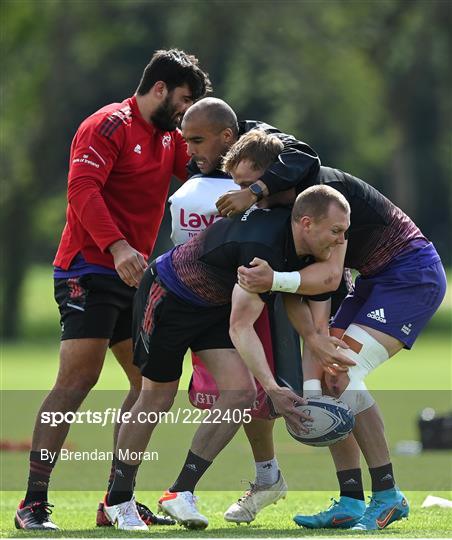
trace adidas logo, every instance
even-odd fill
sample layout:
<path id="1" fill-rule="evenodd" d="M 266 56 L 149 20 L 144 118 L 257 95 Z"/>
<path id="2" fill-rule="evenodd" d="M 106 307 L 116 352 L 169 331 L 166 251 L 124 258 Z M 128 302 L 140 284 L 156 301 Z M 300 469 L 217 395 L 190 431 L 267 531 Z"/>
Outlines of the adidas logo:
<path id="1" fill-rule="evenodd" d="M 389 473 L 387 474 L 379 480 L 382 482 L 383 481 L 391 481 L 393 480 L 393 476 Z"/>
<path id="2" fill-rule="evenodd" d="M 355 479 L 351 478 L 343 483 L 345 484 L 343 485 L 357 485 L 358 483 Z"/>
<path id="3" fill-rule="evenodd" d="M 195 464 L 186 464 L 185 466 L 186 468 L 191 470 L 195 472 L 199 471 L 198 470 Z"/>
<path id="4" fill-rule="evenodd" d="M 134 152 L 138 154 L 141 154 L 142 151 L 141 146 L 140 144 L 137 144 L 134 149 Z"/>
<path id="5" fill-rule="evenodd" d="M 372 311 L 367 314 L 367 317 L 370 318 L 374 319 L 382 323 L 386 323 L 385 313 L 383 308 L 382 308 Z"/>
<path id="6" fill-rule="evenodd" d="M 39 480 L 31 483 L 33 484 L 31 485 L 42 488 L 47 488 L 49 483 L 45 481 L 41 481 Z"/>

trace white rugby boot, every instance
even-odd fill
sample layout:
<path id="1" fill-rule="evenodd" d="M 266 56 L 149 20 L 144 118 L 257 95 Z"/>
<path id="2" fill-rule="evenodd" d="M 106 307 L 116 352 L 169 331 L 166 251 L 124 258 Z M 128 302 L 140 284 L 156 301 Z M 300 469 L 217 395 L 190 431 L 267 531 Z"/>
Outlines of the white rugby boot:
<path id="1" fill-rule="evenodd" d="M 141 518 L 136 507 L 135 499 L 133 496 L 132 499 L 117 505 L 107 506 L 106 497 L 104 501 L 104 513 L 113 525 L 116 525 L 119 530 L 138 531 L 148 531 L 148 527 Z"/>
<path id="2" fill-rule="evenodd" d="M 280 470 L 277 482 L 270 485 L 258 485 L 250 483 L 250 489 L 235 503 L 230 506 L 224 515 L 224 519 L 229 522 L 242 523 L 249 523 L 253 521 L 261 510 L 273 503 L 274 504 L 281 499 L 285 499 L 288 489 L 288 487 Z"/>
<path id="3" fill-rule="evenodd" d="M 172 492 L 166 491 L 159 500 L 158 507 L 161 512 L 166 514 L 188 529 L 205 529 L 208 525 L 208 519 L 198 511 L 196 506 L 197 498 L 190 491 L 178 492 Z"/>

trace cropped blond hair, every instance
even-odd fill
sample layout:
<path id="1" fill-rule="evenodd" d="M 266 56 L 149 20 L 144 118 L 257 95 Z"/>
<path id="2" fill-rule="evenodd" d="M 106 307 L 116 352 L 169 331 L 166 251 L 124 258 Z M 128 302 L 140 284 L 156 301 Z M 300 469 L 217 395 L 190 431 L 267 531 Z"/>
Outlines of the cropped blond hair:
<path id="1" fill-rule="evenodd" d="M 265 170 L 272 164 L 283 149 L 283 144 L 276 136 L 267 134 L 259 130 L 251 130 L 240 138 L 229 150 L 223 159 L 222 167 L 223 171 L 230 174 L 238 165 L 241 161 L 246 160 L 250 161 L 253 170 Z"/>

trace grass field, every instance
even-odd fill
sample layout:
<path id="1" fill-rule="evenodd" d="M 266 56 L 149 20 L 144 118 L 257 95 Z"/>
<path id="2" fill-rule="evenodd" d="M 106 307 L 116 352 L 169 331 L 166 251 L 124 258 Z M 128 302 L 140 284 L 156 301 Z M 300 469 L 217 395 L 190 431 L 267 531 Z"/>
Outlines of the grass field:
<path id="1" fill-rule="evenodd" d="M 452 499 L 452 455 L 446 452 L 426 452 L 416 455 L 402 455 L 395 452 L 398 441 L 418 438 L 416 423 L 419 412 L 426 406 L 435 406 L 440 413 L 451 409 L 452 376 L 451 333 L 447 331 L 452 309 L 450 295 L 432 325 L 410 352 L 404 351 L 369 377 L 368 384 L 377 394 L 385 416 L 390 445 L 394 453 L 394 463 L 400 485 L 405 489 L 411 505 L 410 520 L 396 523 L 384 531 L 385 537 L 452 537 L 452 510 L 436 508 L 421 509 L 420 505 L 428 493 Z M 351 536 L 347 531 L 309 531 L 296 527 L 291 517 L 298 512 L 309 513 L 325 509 L 331 497 L 336 496 L 334 472 L 327 450 L 299 445 L 286 434 L 283 424 L 279 420 L 275 434 L 278 459 L 291 489 L 287 500 L 265 510 L 251 526 L 228 525 L 222 518 L 222 512 L 242 493 L 241 479 L 253 479 L 253 464 L 245 437 L 240 433 L 220 456 L 200 484 L 200 510 L 210 518 L 210 525 L 206 532 L 194 533 L 175 527 L 170 528 L 156 527 L 151 529 L 150 534 L 157 537 L 244 537 Z M 52 299 L 50 272 L 46 269 L 35 268 L 23 291 L 24 302 L 23 339 L 19 342 L 2 345 L 1 356 L 2 419 L 0 439 L 30 440 L 35 415 L 45 390 L 52 386 L 56 374 L 58 351 L 58 324 L 57 311 Z M 97 530 L 93 527 L 96 507 L 108 472 L 108 463 L 75 465 L 66 462 L 58 464 L 52 482 L 51 502 L 55 503 L 54 519 L 64 531 L 56 536 L 87 537 L 127 537 L 131 535 L 112 530 Z M 161 491 L 174 477 L 183 461 L 195 426 L 173 429 L 161 427 L 152 442 L 163 457 L 158 462 L 144 464 L 138 482 L 139 498 L 153 509 Z M 2 486 L 0 522 L 1 536 L 38 536 L 14 531 L 12 517 L 26 481 L 28 453 L 24 452 L 2 452 L 0 461 Z M 108 355 L 101 377 L 89 403 L 101 403 L 105 400 L 117 407 L 127 387 L 125 379 L 112 356 Z M 111 431 L 90 432 L 73 425 L 68 438 L 69 445 L 78 450 L 89 448 L 95 443 L 110 450 Z M 186 389 L 190 373 L 190 365 L 186 362 L 181 387 Z M 181 406 L 188 406 L 186 395 L 183 391 L 179 397 Z M 116 390 L 112 397 L 106 390 Z M 367 475 L 364 471 L 367 490 Z"/>
<path id="2" fill-rule="evenodd" d="M 322 530 L 312 531 L 296 526 L 291 517 L 298 513 L 311 513 L 325 508 L 329 497 L 335 493 L 320 492 L 315 493 L 297 492 L 290 492 L 285 500 L 264 510 L 252 524 L 239 526 L 225 522 L 221 515 L 240 493 L 199 492 L 199 509 L 210 519 L 209 528 L 204 532 L 188 531 L 178 526 L 172 527 L 151 527 L 148 535 L 157 538 L 191 538 L 196 537 L 209 538 L 302 537 L 351 537 L 364 536 L 351 531 L 340 531 Z M 112 529 L 98 529 L 94 528 L 95 512 L 99 498 L 99 493 L 87 492 L 81 497 L 79 492 L 60 492 L 53 495 L 52 500 L 55 504 L 54 516 L 55 520 L 63 530 L 51 536 L 60 537 L 84 537 L 91 538 L 108 537 L 129 538 L 132 534 Z M 435 508 L 425 509 L 419 508 L 426 494 L 412 491 L 409 495 L 412 510 L 409 519 L 396 522 L 382 532 L 369 533 L 373 536 L 383 536 L 387 538 L 409 537 L 414 538 L 436 537 L 447 538 L 451 536 L 451 510 Z M 11 530 L 12 519 L 20 493 L 11 493 L 2 503 L 1 523 L 3 534 L 20 538 L 40 535 Z M 151 506 L 160 497 L 160 492 L 138 492 L 139 500 L 147 502 Z M 147 537 L 148 533 L 136 533 L 133 537 Z"/>

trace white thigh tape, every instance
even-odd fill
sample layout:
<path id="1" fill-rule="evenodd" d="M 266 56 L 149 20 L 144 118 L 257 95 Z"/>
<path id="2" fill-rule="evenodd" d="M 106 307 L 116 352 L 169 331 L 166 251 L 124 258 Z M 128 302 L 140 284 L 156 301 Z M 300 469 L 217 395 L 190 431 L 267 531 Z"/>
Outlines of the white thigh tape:
<path id="1" fill-rule="evenodd" d="M 374 400 L 368 391 L 364 382 L 365 377 L 381 364 L 388 359 L 388 352 L 379 342 L 363 329 L 356 325 L 351 324 L 345 333 L 363 346 L 358 354 L 350 349 L 340 351 L 356 363 L 356 365 L 349 368 L 348 374 L 350 381 L 341 398 L 345 402 L 349 404 L 355 414 L 357 414 L 369 408 L 374 404 Z"/>
<path id="2" fill-rule="evenodd" d="M 359 368 L 360 373 L 364 373 L 361 379 L 363 379 L 381 364 L 389 358 L 388 352 L 383 345 L 382 345 L 365 330 L 356 325 L 352 324 L 346 330 L 345 335 L 347 335 L 362 345 L 362 347 L 359 353 L 355 353 L 351 351 L 355 356 L 351 358 L 357 363 L 357 367 L 352 367 L 349 371 L 349 375 L 354 369 Z M 341 351 L 347 353 L 351 350 Z"/>

